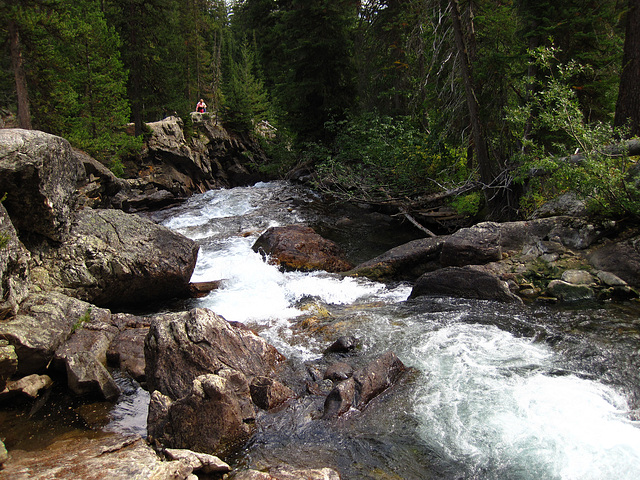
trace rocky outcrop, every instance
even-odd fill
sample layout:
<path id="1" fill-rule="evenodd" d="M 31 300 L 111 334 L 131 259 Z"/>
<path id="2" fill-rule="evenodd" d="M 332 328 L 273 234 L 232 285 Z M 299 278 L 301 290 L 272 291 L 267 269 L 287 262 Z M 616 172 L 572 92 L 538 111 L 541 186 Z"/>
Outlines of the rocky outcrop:
<path id="1" fill-rule="evenodd" d="M 29 268 L 30 254 L 17 237 L 17 233 L 2 203 L 0 203 L 0 321 L 15 314 L 21 301 L 27 297 L 31 284 L 29 276 Z"/>
<path id="2" fill-rule="evenodd" d="M 141 156 L 126 162 L 126 178 L 118 182 L 113 180 L 108 173 L 96 174 L 97 183 L 93 185 L 93 190 L 102 192 L 100 200 L 114 208 L 130 212 L 158 209 L 183 200 L 194 194 L 217 188 L 247 185 L 264 178 L 257 174 L 252 166 L 266 161 L 265 155 L 257 142 L 251 138 L 235 136 L 218 123 L 215 115 L 192 113 L 190 127 L 185 129 L 183 120 L 176 116 L 165 117 L 162 121 L 147 123 L 148 137 Z"/>
<path id="3" fill-rule="evenodd" d="M 291 271 L 295 270 L 304 271 L 322 270 L 330 272 L 340 272 L 348 270 L 353 267 L 346 259 L 337 244 L 320 236 L 310 227 L 299 225 L 292 225 L 281 227 L 271 227 L 260 236 L 253 245 L 252 249 L 260 253 L 272 263 L 280 266 L 284 271 Z"/>
<path id="4" fill-rule="evenodd" d="M 195 242 L 162 226 L 153 223 L 143 218 L 116 210 L 100 210 L 86 209 L 79 212 L 69 234 L 63 243 L 55 248 L 45 245 L 33 250 L 40 264 L 32 270 L 34 280 L 42 288 L 48 290 L 59 290 L 71 296 L 102 306 L 130 305 L 143 304 L 156 299 L 164 299 L 186 294 L 190 278 L 196 263 L 198 247 Z"/>
<path id="5" fill-rule="evenodd" d="M 626 299 L 639 296 L 632 287 L 640 285 L 637 273 L 640 260 L 633 238 L 623 242 L 607 242 L 602 246 L 602 239 L 617 232 L 614 222 L 592 223 L 585 217 L 560 216 L 534 219 L 527 221 L 498 223 L 488 222 L 462 229 L 450 235 L 413 241 L 395 248 L 350 270 L 348 275 L 365 276 L 378 280 L 406 280 L 415 282 L 412 297 L 427 295 L 446 295 L 495 300 L 506 302 L 518 301 L 513 294 L 528 299 L 543 297 L 547 300 L 574 301 L 594 298 L 607 299 Z M 563 271 L 577 268 L 590 270 L 595 283 L 588 287 L 581 286 L 574 288 L 580 282 L 559 278 Z M 620 279 L 617 285 L 612 285 L 600 279 L 613 276 Z"/>
<path id="6" fill-rule="evenodd" d="M 0 336 L 14 346 L 18 359 L 18 372 L 22 374 L 29 374 L 38 372 L 45 369 L 53 359 L 56 350 L 64 344 L 84 318 L 95 318 L 103 315 L 105 311 L 94 309 L 88 303 L 56 293 L 50 292 L 31 295 L 21 304 L 18 315 L 7 321 L 0 322 Z"/>
<path id="7" fill-rule="evenodd" d="M 59 137 L 36 131 L 17 129 L 0 130 L 0 192 L 7 195 L 3 203 L 8 212 L 14 226 L 21 233 L 34 233 L 56 241 L 62 241 L 70 230 L 74 209 L 78 202 L 76 187 L 85 174 L 82 164 L 76 157 L 67 141 Z"/>

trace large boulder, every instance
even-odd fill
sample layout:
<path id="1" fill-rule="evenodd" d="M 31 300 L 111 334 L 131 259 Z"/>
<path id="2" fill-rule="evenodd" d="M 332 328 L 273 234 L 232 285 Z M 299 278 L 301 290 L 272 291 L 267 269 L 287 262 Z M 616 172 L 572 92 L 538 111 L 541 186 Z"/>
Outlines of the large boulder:
<path id="1" fill-rule="evenodd" d="M 167 228 L 140 217 L 117 210 L 100 210 L 86 209 L 79 212 L 67 240 L 56 248 L 45 247 L 39 252 L 41 266 L 34 270 L 34 280 L 44 289 L 56 289 L 83 300 L 102 306 L 136 305 L 186 294 L 191 276 L 197 259 L 198 245 L 193 241 Z"/>
<path id="2" fill-rule="evenodd" d="M 349 275 L 365 277 L 380 281 L 395 280 L 414 280 L 424 273 L 440 268 L 440 255 L 447 236 L 433 238 L 417 239 L 394 248 L 373 259 L 363 262 L 348 272 Z"/>
<path id="3" fill-rule="evenodd" d="M 588 259 L 591 264 L 598 269 L 613 273 L 614 274 L 634 287 L 640 287 L 640 236 L 636 236 L 625 241 L 617 243 L 609 243 L 595 250 L 588 255 Z"/>
<path id="4" fill-rule="evenodd" d="M 413 288 L 409 298 L 414 298 L 427 295 L 438 295 L 489 300 L 495 300 L 510 303 L 521 303 L 521 299 L 512 293 L 507 284 L 496 275 L 481 268 L 470 266 L 463 267 L 447 267 L 425 274 L 418 279 Z"/>
<path id="5" fill-rule="evenodd" d="M 9 320 L 0 323 L 0 338 L 7 340 L 15 349 L 18 359 L 18 373 L 25 375 L 38 372 L 45 369 L 53 359 L 56 352 L 71 336 L 74 331 L 85 321 L 97 318 L 103 318 L 108 315 L 108 311 L 96 308 L 86 302 L 54 292 L 31 294 L 21 305 L 17 315 Z"/>
<path id="6" fill-rule="evenodd" d="M 84 178 L 85 172 L 82 164 L 77 158 L 69 143 L 64 139 L 38 131 L 15 129 L 0 130 L 0 192 L 7 197 L 3 202 L 17 231 L 35 233 L 56 241 L 62 241 L 70 230 L 73 211 L 78 201 L 77 186 L 80 180 Z"/>
<path id="7" fill-rule="evenodd" d="M 440 261 L 443 266 L 452 266 L 480 265 L 495 261 L 502 260 L 502 247 L 500 241 L 500 225 L 492 222 L 485 222 L 470 228 L 465 228 L 460 230 L 449 236 L 442 246 Z"/>
<path id="8" fill-rule="evenodd" d="M 219 373 L 202 375 L 194 379 L 189 393 L 175 401 L 157 391 L 152 394 L 149 408 L 148 433 L 151 440 L 160 443 L 163 447 L 187 449 L 210 454 L 225 456 L 230 454 L 248 440 L 255 430 L 255 418 L 256 410 L 252 403 L 247 379 L 242 373 L 231 369 L 221 369 Z"/>
<path id="9" fill-rule="evenodd" d="M 0 203 L 0 321 L 5 318 L 14 315 L 17 311 L 19 303 L 28 295 L 31 284 L 29 276 L 29 266 L 30 254 L 19 240 L 16 231 L 2 203 Z"/>
<path id="10" fill-rule="evenodd" d="M 188 312 L 183 312 L 158 316 L 153 321 L 145 341 L 146 379 L 150 391 L 157 390 L 175 400 L 182 398 L 191 392 L 194 379 L 202 375 L 218 373 L 222 368 L 231 368 L 241 372 L 250 378 L 257 376 L 273 376 L 284 357 L 273 347 L 252 331 L 240 324 L 233 325 L 210 310 L 204 309 L 194 309 Z"/>
<path id="11" fill-rule="evenodd" d="M 298 270 L 303 271 L 323 270 L 330 272 L 342 272 L 352 268 L 350 262 L 344 257 L 343 253 L 337 244 L 320 236 L 310 227 L 299 225 L 290 225 L 282 227 L 271 227 L 260 236 L 253 245 L 253 250 L 269 257 L 269 261 L 280 266 L 283 270 L 288 271 Z"/>

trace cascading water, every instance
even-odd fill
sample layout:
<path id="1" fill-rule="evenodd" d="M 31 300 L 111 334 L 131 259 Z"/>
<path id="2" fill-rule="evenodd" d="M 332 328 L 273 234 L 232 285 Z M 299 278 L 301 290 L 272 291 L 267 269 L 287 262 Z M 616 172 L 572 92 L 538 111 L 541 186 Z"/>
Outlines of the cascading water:
<path id="1" fill-rule="evenodd" d="M 640 478 L 640 432 L 632 408 L 638 408 L 640 332 L 635 312 L 599 310 L 588 314 L 500 305 L 490 302 L 440 298 L 424 298 L 408 301 L 409 285 L 389 285 L 324 273 L 279 272 L 250 249 L 258 236 L 269 226 L 318 221 L 315 197 L 286 183 L 274 182 L 251 187 L 207 192 L 192 198 L 182 206 L 155 215 L 155 220 L 200 242 L 201 248 L 193 281 L 223 280 L 220 288 L 188 305 L 210 308 L 230 321 L 248 323 L 299 367 L 322 358 L 325 347 L 337 336 L 348 334 L 359 338 L 363 347 L 351 361 L 364 362 L 392 349 L 412 371 L 401 384 L 374 401 L 369 408 L 336 421 L 319 420 L 318 404 L 303 399 L 279 412 L 262 415 L 260 431 L 236 460 L 239 465 L 258 467 L 282 462 L 303 467 L 335 467 L 345 479 L 633 479 Z"/>

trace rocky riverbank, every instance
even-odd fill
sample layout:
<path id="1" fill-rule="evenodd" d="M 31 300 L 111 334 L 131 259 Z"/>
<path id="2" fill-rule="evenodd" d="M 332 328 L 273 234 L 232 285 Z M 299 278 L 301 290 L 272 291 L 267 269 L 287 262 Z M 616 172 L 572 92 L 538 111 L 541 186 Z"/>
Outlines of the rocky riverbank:
<path id="1" fill-rule="evenodd" d="M 188 294 L 198 251 L 197 243 L 132 213 L 173 203 L 195 192 L 250 180 L 250 168 L 241 161 L 247 148 L 216 125 L 204 123 L 196 138 L 185 141 L 179 119 L 171 118 L 150 126 L 154 133 L 144 153 L 138 179 L 121 180 L 58 137 L 32 131 L 0 130 L 0 261 L 0 402 L 46 401 L 53 382 L 63 381 L 73 394 L 114 400 L 121 393 L 109 370 L 115 367 L 141 382 L 151 393 L 148 440 L 155 450 L 138 437 L 100 436 L 82 448 L 70 438 L 35 456 L 21 451 L 0 455 L 6 472 L 14 478 L 45 478 L 56 470 L 69 477 L 94 478 L 95 471 L 112 471 L 112 478 L 187 478 L 195 470 L 200 475 L 220 476 L 230 469 L 210 455 L 226 456 L 244 443 L 258 426 L 260 414 L 312 394 L 323 418 L 330 419 L 361 408 L 402 379 L 408 370 L 391 351 L 357 369 L 339 361 L 302 373 L 291 371 L 283 355 L 242 324 L 232 324 L 207 309 L 149 316 L 115 312 Z M 640 232 L 615 222 L 599 222 L 573 213 L 509 223 L 483 223 L 448 235 L 412 241 L 354 267 L 336 244 L 298 225 L 266 231 L 253 248 L 288 270 L 328 270 L 385 281 L 409 281 L 414 285 L 412 296 L 443 295 L 513 302 L 532 301 L 557 302 L 634 300 L 640 283 Z M 301 470 L 282 468 L 270 472 L 233 472 L 236 478 L 340 478 L 333 469 Z M 352 351 L 357 340 L 343 337 L 326 355 Z"/>

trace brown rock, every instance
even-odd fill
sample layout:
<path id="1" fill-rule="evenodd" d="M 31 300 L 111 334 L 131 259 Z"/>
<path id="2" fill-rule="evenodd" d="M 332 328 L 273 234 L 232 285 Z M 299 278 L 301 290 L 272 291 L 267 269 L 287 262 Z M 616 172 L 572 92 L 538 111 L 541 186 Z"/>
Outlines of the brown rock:
<path id="1" fill-rule="evenodd" d="M 9 459 L 5 462 L 0 475 L 4 478 L 15 480 L 79 479 L 88 480 L 185 480 L 192 472 L 191 466 L 183 461 L 166 462 L 161 460 L 139 435 L 126 437 L 115 434 L 109 434 L 90 439 L 85 436 L 67 437 L 56 441 L 46 448 L 35 451 L 11 450 Z"/>
<path id="2" fill-rule="evenodd" d="M 337 244 L 318 235 L 312 228 L 300 225 L 292 225 L 281 227 L 271 227 L 259 237 L 252 247 L 254 251 L 270 256 L 270 262 L 277 264 L 283 269 L 287 271 L 299 270 L 304 271 L 322 270 L 330 272 L 340 272 L 348 270 L 353 267 L 346 259 Z"/>
<path id="3" fill-rule="evenodd" d="M 146 377 L 150 392 L 156 389 L 175 400 L 183 397 L 191 391 L 194 378 L 204 374 L 216 373 L 223 368 L 231 368 L 239 371 L 248 377 L 261 376 L 271 376 L 284 358 L 278 351 L 249 329 L 231 324 L 210 310 L 204 309 L 195 309 L 190 311 L 159 316 L 153 320 L 149 333 L 145 341 Z"/>
<path id="4" fill-rule="evenodd" d="M 223 456 L 231 453 L 250 437 L 254 430 L 255 411 L 250 408 L 251 402 L 248 383 L 245 378 L 243 384 L 239 383 L 240 373 L 233 371 L 233 375 L 225 374 L 221 375 L 209 374 L 200 376 L 193 380 L 191 391 L 184 397 L 172 402 L 161 399 L 157 394 L 150 406 L 149 435 L 166 447 L 186 449 L 210 454 Z M 166 416 L 162 415 L 166 409 Z"/>
<path id="5" fill-rule="evenodd" d="M 297 397 L 292 390 L 276 380 L 269 377 L 254 377 L 250 385 L 251 398 L 255 405 L 264 410 L 271 410 L 281 405 L 288 400 Z"/>

